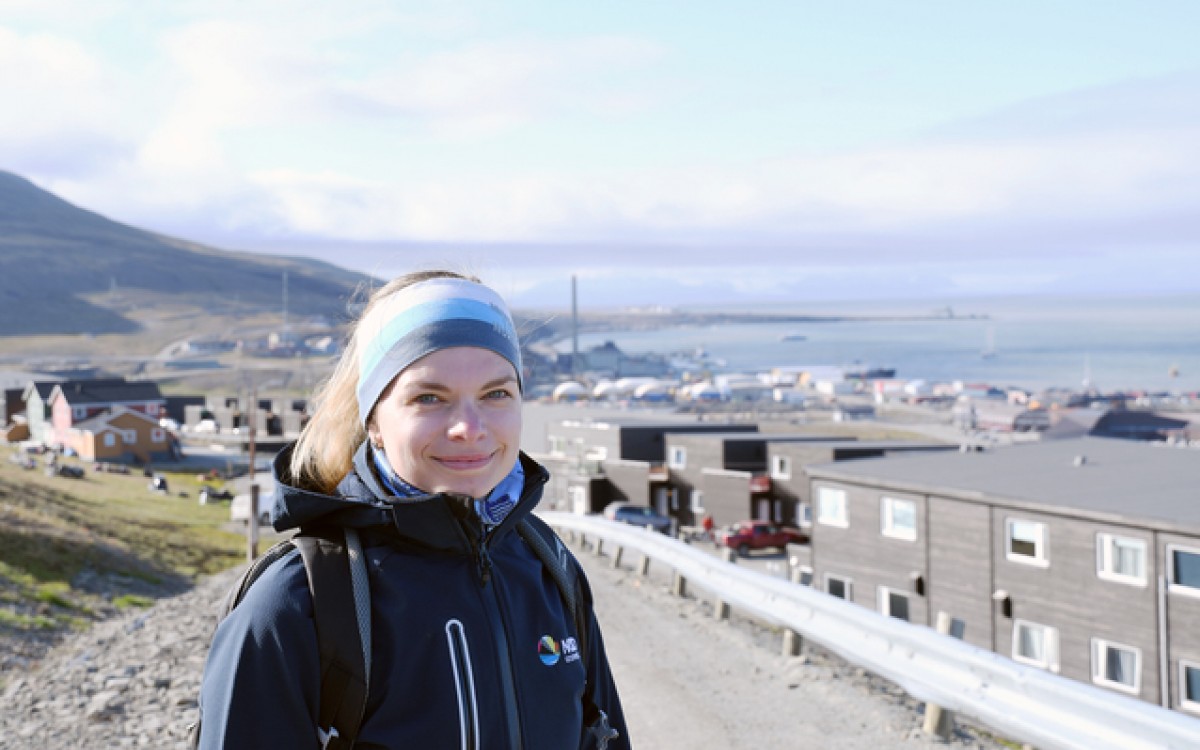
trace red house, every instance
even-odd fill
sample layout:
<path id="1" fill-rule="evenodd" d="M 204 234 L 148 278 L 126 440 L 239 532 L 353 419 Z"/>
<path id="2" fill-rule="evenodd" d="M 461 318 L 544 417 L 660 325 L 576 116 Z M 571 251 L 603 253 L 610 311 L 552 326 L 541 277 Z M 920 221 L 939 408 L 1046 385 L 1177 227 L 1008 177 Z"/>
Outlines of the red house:
<path id="1" fill-rule="evenodd" d="M 156 383 L 148 381 L 128 381 L 119 378 L 69 381 L 55 385 L 48 399 L 51 415 L 51 443 L 60 446 L 67 446 L 71 441 L 71 431 L 75 425 L 114 410 L 119 407 L 140 413 L 157 423 L 165 406 L 165 400 Z"/>

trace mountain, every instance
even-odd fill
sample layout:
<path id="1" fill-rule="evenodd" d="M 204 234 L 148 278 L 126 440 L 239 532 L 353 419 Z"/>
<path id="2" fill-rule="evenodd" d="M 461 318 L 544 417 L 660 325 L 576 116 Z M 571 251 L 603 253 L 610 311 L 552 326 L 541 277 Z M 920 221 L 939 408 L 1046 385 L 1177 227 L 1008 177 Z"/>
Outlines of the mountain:
<path id="1" fill-rule="evenodd" d="M 347 303 L 359 285 L 377 283 L 376 279 L 319 261 L 221 250 L 133 228 L 70 204 L 17 175 L 0 170 L 0 336 L 55 334 L 137 333 L 157 307 L 202 317 L 207 311 L 242 317 L 283 310 L 283 273 L 287 271 L 287 310 L 296 316 L 323 316 L 332 321 L 345 319 Z"/>

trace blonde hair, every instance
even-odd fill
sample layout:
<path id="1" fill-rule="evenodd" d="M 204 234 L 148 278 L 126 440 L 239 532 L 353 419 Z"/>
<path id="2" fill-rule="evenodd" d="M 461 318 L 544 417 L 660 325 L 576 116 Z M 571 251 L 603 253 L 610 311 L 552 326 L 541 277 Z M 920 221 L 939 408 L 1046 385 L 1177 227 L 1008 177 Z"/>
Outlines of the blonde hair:
<path id="1" fill-rule="evenodd" d="M 356 321 L 350 338 L 332 373 L 318 388 L 313 396 L 315 411 L 294 446 L 290 462 L 291 481 L 298 487 L 327 494 L 333 494 L 341 480 L 351 471 L 354 454 L 367 435 L 359 410 L 357 395 L 359 352 L 364 343 L 360 336 L 361 322 L 374 307 L 393 294 L 413 284 L 436 278 L 464 279 L 480 283 L 477 278 L 446 270 L 426 270 L 410 273 L 394 279 L 373 293 Z"/>

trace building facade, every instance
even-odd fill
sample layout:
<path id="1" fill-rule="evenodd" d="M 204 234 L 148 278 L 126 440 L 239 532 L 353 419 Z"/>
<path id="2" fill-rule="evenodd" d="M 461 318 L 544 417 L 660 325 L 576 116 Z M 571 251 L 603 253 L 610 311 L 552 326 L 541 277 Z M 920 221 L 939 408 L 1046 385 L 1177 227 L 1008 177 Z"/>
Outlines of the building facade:
<path id="1" fill-rule="evenodd" d="M 1100 438 L 1085 438 L 975 452 L 935 453 L 809 466 L 814 507 L 811 554 L 814 585 L 834 595 L 917 624 L 930 625 L 941 611 L 954 617 L 956 633 L 968 642 L 1024 663 L 1171 708 L 1200 714 L 1200 462 L 1197 451 Z"/>

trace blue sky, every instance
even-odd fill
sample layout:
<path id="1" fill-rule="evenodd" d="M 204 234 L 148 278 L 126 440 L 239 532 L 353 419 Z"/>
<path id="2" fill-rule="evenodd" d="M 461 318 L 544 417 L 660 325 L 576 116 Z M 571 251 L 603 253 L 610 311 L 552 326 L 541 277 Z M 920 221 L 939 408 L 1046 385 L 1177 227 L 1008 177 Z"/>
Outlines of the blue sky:
<path id="1" fill-rule="evenodd" d="M 608 305 L 898 297 L 938 300 L 998 293 L 1200 293 L 1200 44 L 1200 3 L 1182 2 L 623 2 L 604 3 L 348 0 L 336 4 L 275 1 L 0 0 L 0 110 L 0 166 L 114 219 L 221 247 L 312 255 L 387 277 L 417 265 L 444 264 L 475 270 L 518 304 L 561 305 L 573 273 L 597 303 Z"/>

